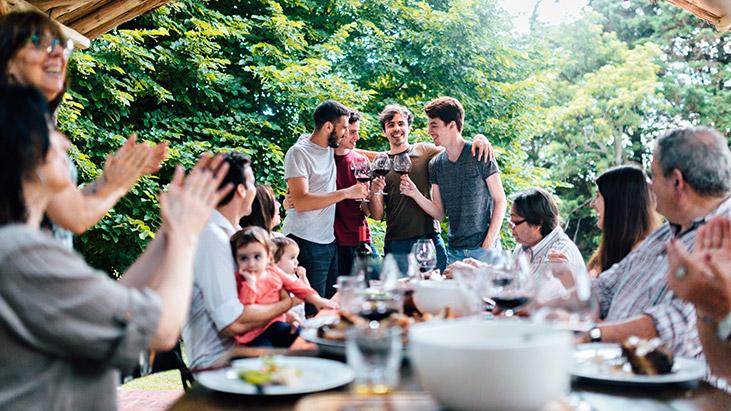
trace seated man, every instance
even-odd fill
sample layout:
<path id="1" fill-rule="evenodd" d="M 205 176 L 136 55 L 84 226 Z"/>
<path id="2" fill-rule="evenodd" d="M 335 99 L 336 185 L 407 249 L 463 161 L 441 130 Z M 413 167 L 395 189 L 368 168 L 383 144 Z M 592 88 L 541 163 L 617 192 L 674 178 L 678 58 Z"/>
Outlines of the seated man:
<path id="1" fill-rule="evenodd" d="M 643 243 L 618 263 L 602 273 L 594 282 L 600 298 L 600 316 L 605 321 L 585 335 L 582 340 L 620 342 L 633 335 L 643 338 L 660 337 L 677 356 L 699 356 L 701 351 L 696 324 L 696 314 L 693 305 L 678 298 L 669 287 L 665 274 L 668 270 L 667 245 L 672 239 L 690 249 L 701 225 L 716 215 L 731 215 L 731 155 L 725 138 L 715 130 L 701 127 L 674 130 L 657 140 L 651 165 L 652 189 L 657 199 L 656 210 L 668 220 L 650 235 Z"/>
<path id="2" fill-rule="evenodd" d="M 699 229 L 693 252 L 689 253 L 681 243 L 671 242 L 667 247 L 668 258 L 670 266 L 667 277 L 670 288 L 682 299 L 694 305 L 698 319 L 698 331 L 705 357 L 713 374 L 731 382 L 731 221 L 726 217 L 718 216 Z M 727 384 L 715 384 L 730 392 L 731 386 Z"/>
<path id="3" fill-rule="evenodd" d="M 510 214 L 509 226 L 515 239 L 518 244 L 514 252 L 514 256 L 524 254 L 530 265 L 531 274 L 536 274 L 547 263 L 551 261 L 567 261 L 574 265 L 584 265 L 584 261 L 577 247 L 561 228 L 559 210 L 551 194 L 541 188 L 537 188 L 522 192 L 514 196 Z"/>

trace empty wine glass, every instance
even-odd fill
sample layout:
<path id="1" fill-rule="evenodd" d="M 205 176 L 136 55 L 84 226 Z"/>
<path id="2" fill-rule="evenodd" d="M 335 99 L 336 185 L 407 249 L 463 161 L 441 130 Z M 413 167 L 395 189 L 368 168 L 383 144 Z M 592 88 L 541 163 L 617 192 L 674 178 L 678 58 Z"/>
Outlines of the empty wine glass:
<path id="1" fill-rule="evenodd" d="M 359 183 L 368 183 L 372 178 L 370 164 L 366 157 L 357 157 L 352 160 L 351 167 L 354 177 Z M 356 201 L 365 202 L 369 202 L 366 198 L 356 200 Z"/>
<path id="2" fill-rule="evenodd" d="M 434 269 L 436 265 L 437 256 L 436 255 L 436 249 L 434 243 L 431 239 L 419 239 L 412 247 L 412 252 L 418 265 L 421 278 L 423 279 L 424 274 Z"/>
<path id="3" fill-rule="evenodd" d="M 529 303 L 533 299 L 535 292 L 535 282 L 533 277 L 530 273 L 529 266 L 523 255 L 519 255 L 516 257 L 505 257 L 503 265 L 494 267 L 489 273 L 491 278 L 489 295 L 497 307 L 503 310 L 506 317 L 512 317 L 516 310 Z"/>
<path id="4" fill-rule="evenodd" d="M 404 152 L 394 156 L 393 159 L 393 170 L 402 176 L 408 174 L 411 167 L 411 161 L 408 152 Z"/>
<path id="5" fill-rule="evenodd" d="M 378 176 L 386 176 L 391 168 L 391 161 L 386 153 L 379 153 L 372 163 L 372 169 L 374 173 Z M 381 191 L 374 193 L 381 195 L 387 195 L 383 190 L 379 190 Z"/>
<path id="6" fill-rule="evenodd" d="M 565 262 L 552 262 L 544 265 L 543 269 L 538 274 L 538 290 L 535 297 L 534 304 L 536 311 L 533 316 L 535 320 L 555 323 L 562 328 L 578 332 L 585 332 L 590 330 L 595 324 L 599 314 L 599 303 L 593 288 L 589 274 L 583 265 L 576 265 Z"/>

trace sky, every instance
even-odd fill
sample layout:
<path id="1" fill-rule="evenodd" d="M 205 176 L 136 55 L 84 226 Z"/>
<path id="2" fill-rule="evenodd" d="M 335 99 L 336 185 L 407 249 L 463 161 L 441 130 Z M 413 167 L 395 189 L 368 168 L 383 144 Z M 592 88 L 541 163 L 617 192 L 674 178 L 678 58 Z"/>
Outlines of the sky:
<path id="1" fill-rule="evenodd" d="M 587 0 L 542 0 L 539 10 L 539 19 L 550 24 L 557 24 L 566 21 L 570 21 L 576 18 L 582 9 L 587 4 Z M 514 25 L 517 31 L 524 33 L 529 32 L 529 18 L 536 0 L 499 0 L 503 8 L 514 16 Z"/>

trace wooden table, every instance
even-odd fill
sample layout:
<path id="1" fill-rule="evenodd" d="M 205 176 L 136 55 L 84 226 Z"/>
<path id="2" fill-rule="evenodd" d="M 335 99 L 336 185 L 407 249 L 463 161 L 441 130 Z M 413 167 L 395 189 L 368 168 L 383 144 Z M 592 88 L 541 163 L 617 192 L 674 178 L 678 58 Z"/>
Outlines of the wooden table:
<path id="1" fill-rule="evenodd" d="M 731 410 L 731 396 L 704 383 L 688 385 L 669 385 L 656 388 L 611 386 L 579 381 L 575 381 L 572 385 L 571 398 L 580 399 L 591 406 L 582 408 L 588 411 L 724 411 Z M 211 391 L 196 383 L 193 388 L 172 406 L 171 411 L 222 411 L 237 410 L 290 411 L 304 396 L 264 397 L 224 394 Z M 401 403 L 394 406 L 390 404 L 377 407 L 369 406 L 353 406 L 347 409 L 362 409 L 416 410 L 433 411 L 439 409 L 421 389 L 409 366 L 406 362 L 402 368 L 401 385 L 397 394 L 402 393 L 419 397 L 420 401 L 409 402 L 407 397 L 405 404 L 419 404 L 412 406 L 405 406 Z M 317 355 L 317 350 L 296 351 L 296 355 Z M 296 343 L 299 348 L 307 348 L 312 346 L 302 339 Z M 341 393 L 348 393 L 348 386 L 330 392 Z M 244 350 L 238 352 L 243 356 L 251 355 L 251 351 Z M 319 397 L 307 397 L 307 399 L 322 398 L 322 393 Z M 565 410 L 570 408 L 558 407 L 557 409 Z M 318 411 L 328 411 L 319 407 Z M 350 397 L 341 396 L 346 399 Z"/>

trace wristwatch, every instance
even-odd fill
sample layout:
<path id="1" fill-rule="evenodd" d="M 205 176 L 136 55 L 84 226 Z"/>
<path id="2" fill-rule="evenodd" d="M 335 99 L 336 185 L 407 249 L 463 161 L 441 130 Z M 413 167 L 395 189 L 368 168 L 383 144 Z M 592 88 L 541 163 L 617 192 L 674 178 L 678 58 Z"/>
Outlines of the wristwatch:
<path id="1" fill-rule="evenodd" d="M 717 334 L 721 341 L 731 341 L 731 311 L 729 314 L 721 320 L 719 322 L 717 326 Z"/>
<path id="2" fill-rule="evenodd" d="M 590 339 L 590 342 L 595 343 L 601 342 L 602 340 L 602 333 L 600 328 L 598 327 L 594 327 L 590 329 L 588 334 Z"/>

